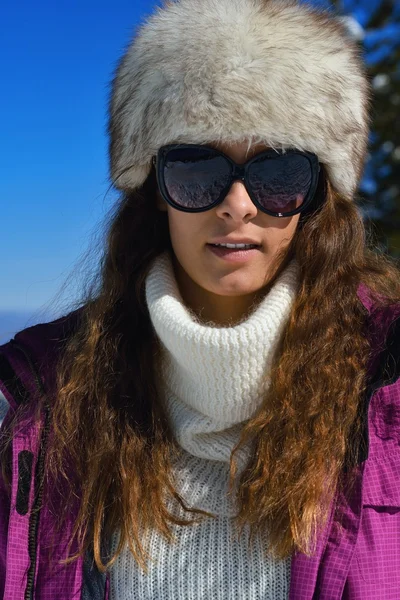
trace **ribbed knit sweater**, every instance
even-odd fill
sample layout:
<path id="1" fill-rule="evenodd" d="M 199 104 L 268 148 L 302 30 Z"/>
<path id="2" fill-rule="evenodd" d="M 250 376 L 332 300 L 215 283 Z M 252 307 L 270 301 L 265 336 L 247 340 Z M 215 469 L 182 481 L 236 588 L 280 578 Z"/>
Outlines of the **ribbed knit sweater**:
<path id="1" fill-rule="evenodd" d="M 171 526 L 176 540 L 171 544 L 156 532 L 148 532 L 145 547 L 151 555 L 148 575 L 141 570 L 126 547 L 111 570 L 111 600 L 284 600 L 288 598 L 290 578 L 290 559 L 278 561 L 268 556 L 268 534 L 259 533 L 249 548 L 249 528 L 245 528 L 240 538 L 232 518 L 237 512 L 235 494 L 228 495 L 230 455 L 244 424 L 257 410 L 268 392 L 270 366 L 290 313 L 298 288 L 298 269 L 295 261 L 289 264 L 268 293 L 242 323 L 231 327 L 217 327 L 201 323 L 185 305 L 178 288 L 170 255 L 165 253 L 156 259 L 146 281 L 146 298 L 153 326 L 161 343 L 162 355 L 162 393 L 166 411 L 180 450 L 172 465 L 176 488 L 189 506 L 212 512 L 215 517 L 202 517 L 198 524 L 186 526 Z M 168 500 L 168 507 L 176 514 L 185 518 L 193 518 L 174 502 Z M 239 472 L 249 453 L 245 448 L 238 457 Z M 119 535 L 113 537 L 113 551 L 117 547 Z"/>

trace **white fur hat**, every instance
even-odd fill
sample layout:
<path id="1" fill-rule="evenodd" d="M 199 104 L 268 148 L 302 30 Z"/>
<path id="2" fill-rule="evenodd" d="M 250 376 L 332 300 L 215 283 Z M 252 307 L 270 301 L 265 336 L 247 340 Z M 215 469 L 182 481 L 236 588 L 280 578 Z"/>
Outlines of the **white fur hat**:
<path id="1" fill-rule="evenodd" d="M 334 189 L 352 199 L 362 175 L 367 150 L 371 91 L 360 49 L 350 37 L 342 21 L 330 12 L 315 8 L 298 0 L 177 0 L 166 2 L 141 25 L 117 67 L 112 82 L 108 131 L 110 135 L 110 174 L 115 186 L 122 190 L 131 190 L 142 185 L 151 169 L 151 160 L 160 146 L 170 143 L 207 143 L 213 141 L 239 141 L 262 142 L 276 149 L 294 148 L 315 153 L 323 164 Z"/>

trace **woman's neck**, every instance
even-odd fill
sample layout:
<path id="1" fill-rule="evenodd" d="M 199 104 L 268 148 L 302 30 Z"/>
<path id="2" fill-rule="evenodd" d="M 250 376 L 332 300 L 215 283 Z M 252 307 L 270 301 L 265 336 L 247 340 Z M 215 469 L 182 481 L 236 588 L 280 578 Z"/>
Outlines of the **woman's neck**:
<path id="1" fill-rule="evenodd" d="M 269 290 L 271 286 L 270 284 L 254 293 L 240 296 L 222 296 L 209 291 L 199 286 L 196 282 L 192 280 L 173 255 L 173 264 L 176 280 L 183 300 L 185 304 L 196 316 L 202 323 L 211 323 L 215 326 L 225 327 L 237 325 L 245 319 L 249 314 L 259 303 Z"/>

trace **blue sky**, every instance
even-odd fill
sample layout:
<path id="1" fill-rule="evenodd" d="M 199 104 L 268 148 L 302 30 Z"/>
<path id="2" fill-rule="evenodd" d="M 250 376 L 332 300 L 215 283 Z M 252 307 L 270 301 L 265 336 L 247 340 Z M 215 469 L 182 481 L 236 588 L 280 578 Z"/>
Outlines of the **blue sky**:
<path id="1" fill-rule="evenodd" d="M 0 267 L 1 281 L 0 310 L 30 311 L 42 307 L 53 298 L 77 259 L 87 247 L 90 233 L 116 198 L 111 191 L 104 199 L 108 186 L 106 115 L 109 83 L 118 58 L 129 40 L 139 19 L 154 8 L 155 0 L 110 0 L 40 1 L 24 0 L 2 4 L 0 30 L 0 53 L 2 57 L 2 93 L 0 97 L 0 123 L 1 137 L 0 152 L 2 191 L 1 210 L 1 244 Z"/>

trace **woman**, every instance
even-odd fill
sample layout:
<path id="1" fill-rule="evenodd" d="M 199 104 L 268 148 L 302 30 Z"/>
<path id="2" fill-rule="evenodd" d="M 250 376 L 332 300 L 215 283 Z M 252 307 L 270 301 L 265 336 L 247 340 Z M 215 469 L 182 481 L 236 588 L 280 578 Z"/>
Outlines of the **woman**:
<path id="1" fill-rule="evenodd" d="M 0 386 L 10 406 L 2 429 L 1 548 L 2 592 L 5 598 L 157 599 L 393 599 L 400 588 L 400 433 L 399 272 L 389 259 L 368 248 L 363 222 L 354 201 L 367 152 L 370 90 L 359 52 L 336 17 L 294 0 L 178 0 L 156 10 L 132 40 L 113 77 L 109 119 L 111 177 L 122 194 L 110 226 L 98 280 L 76 309 L 57 321 L 26 329 L 0 348 Z"/>

